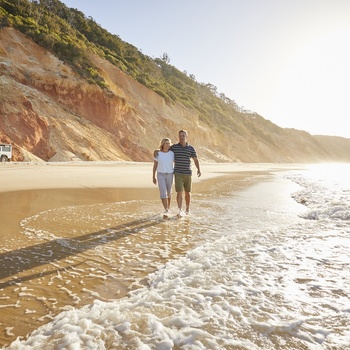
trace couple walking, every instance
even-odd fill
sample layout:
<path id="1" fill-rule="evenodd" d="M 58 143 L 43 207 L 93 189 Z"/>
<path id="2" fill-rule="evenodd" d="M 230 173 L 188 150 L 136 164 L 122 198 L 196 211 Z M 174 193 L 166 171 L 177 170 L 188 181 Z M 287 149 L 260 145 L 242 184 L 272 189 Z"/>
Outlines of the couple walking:
<path id="1" fill-rule="evenodd" d="M 175 176 L 175 190 L 177 193 L 177 198 L 178 211 L 177 216 L 180 217 L 184 215 L 182 210 L 183 192 L 185 192 L 185 197 L 186 209 L 185 214 L 189 214 L 191 197 L 192 181 L 191 158 L 192 158 L 197 169 L 197 173 L 198 177 L 201 176 L 200 167 L 195 149 L 187 143 L 187 132 L 184 130 L 179 130 L 179 143 L 171 145 L 171 140 L 168 138 L 164 138 L 161 142 L 159 150 L 155 151 L 154 155 L 153 176 L 153 183 L 158 185 L 160 193 L 160 197 L 165 210 L 163 217 L 168 217 L 170 208 L 173 179 L 173 173 Z"/>

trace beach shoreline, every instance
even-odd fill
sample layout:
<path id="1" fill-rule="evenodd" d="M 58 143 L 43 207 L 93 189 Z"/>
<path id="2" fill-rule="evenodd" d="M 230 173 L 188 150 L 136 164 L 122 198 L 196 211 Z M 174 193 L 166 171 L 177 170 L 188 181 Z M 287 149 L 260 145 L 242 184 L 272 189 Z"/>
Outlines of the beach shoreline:
<path id="1" fill-rule="evenodd" d="M 108 161 L 94 161 L 90 162 L 50 162 L 46 163 L 22 162 L 18 162 L 0 163 L 0 170 L 2 177 L 0 184 L 0 192 L 18 191 L 32 189 L 75 188 L 155 188 L 152 179 L 152 169 L 153 163 Z M 303 165 L 290 163 L 209 163 L 201 162 L 202 176 L 199 178 L 193 175 L 193 182 L 195 183 L 229 174 L 255 172 L 278 171 L 303 167 Z"/>
<path id="2" fill-rule="evenodd" d="M 76 163 L 8 163 L 0 166 L 3 181 L 0 186 L 0 212 L 2 249 L 1 254 L 4 265 L 0 290 L 3 301 L 1 327 L 0 345 L 8 344 L 18 336 L 24 336 L 42 324 L 48 322 L 51 316 L 46 318 L 47 313 L 51 315 L 75 304 L 68 299 L 59 301 L 62 295 L 55 292 L 52 283 L 53 278 L 58 275 L 62 279 L 56 288 L 66 289 L 63 285 L 71 283 L 63 275 L 62 271 L 72 269 L 74 259 L 83 265 L 85 257 L 79 257 L 78 253 L 62 255 L 59 239 L 43 242 L 23 235 L 23 222 L 32 217 L 40 229 L 57 226 L 57 233 L 67 232 L 67 237 L 73 232 L 74 239 L 80 240 L 87 235 L 99 237 L 108 233 L 105 227 L 99 226 L 99 222 L 110 218 L 111 214 L 95 214 L 95 212 L 103 211 L 107 204 L 113 207 L 115 211 L 123 210 L 122 204 L 128 202 L 134 211 L 140 211 L 140 201 L 150 204 L 157 210 L 161 211 L 158 188 L 152 182 L 152 163 L 91 162 L 87 163 Z M 230 184 L 229 190 L 237 191 L 257 181 L 272 172 L 301 167 L 293 164 L 205 164 L 201 165 L 203 177 L 194 179 L 193 207 L 195 207 L 197 198 L 204 199 L 211 195 L 215 196 L 226 188 L 226 183 Z M 113 281 L 113 288 L 119 289 L 117 294 L 106 286 L 106 282 L 100 282 L 99 295 L 104 295 L 106 300 L 110 298 L 120 298 L 126 295 L 134 281 L 130 276 L 125 276 L 125 280 Z M 40 283 L 42 295 L 21 300 L 18 291 L 25 292 Z M 190 245 L 192 230 L 188 234 L 188 243 L 181 248 L 175 245 L 166 260 L 177 254 L 183 254 Z M 53 257 L 41 259 L 39 264 L 31 258 L 34 252 L 52 251 Z M 135 224 L 135 231 L 128 229 L 136 243 L 139 238 L 133 233 L 138 231 L 136 226 L 148 224 L 142 217 L 141 220 L 127 221 L 127 225 Z M 120 232 L 124 224 L 116 214 L 108 227 Z M 154 266 L 150 264 L 149 269 L 144 271 L 140 266 L 135 274 L 140 279 L 150 272 L 159 262 L 155 256 Z M 13 263 L 22 254 L 26 254 L 26 258 L 32 260 L 28 266 L 23 265 L 15 267 Z M 94 217 L 84 224 L 78 223 L 80 217 L 92 208 Z M 57 306 L 37 305 L 42 297 L 48 304 L 49 297 L 56 300 Z M 82 298 L 82 289 L 72 287 L 71 292 L 78 299 Z M 88 282 L 84 282 L 84 290 L 90 290 L 96 282 L 92 279 Z M 74 208 L 73 213 L 79 212 L 78 218 L 66 219 L 70 212 L 70 208 Z M 49 216 L 56 212 L 64 219 L 55 221 Z M 91 302 L 92 298 L 77 303 L 77 307 Z M 66 262 L 58 269 L 51 269 L 62 261 Z M 124 244 L 124 237 L 118 237 L 118 244 Z M 153 225 L 155 218 L 147 219 Z M 161 237 L 155 244 L 166 238 Z M 112 262 L 119 266 L 122 262 Z M 215 190 L 220 183 L 220 190 Z M 178 224 L 174 222 L 175 231 Z"/>

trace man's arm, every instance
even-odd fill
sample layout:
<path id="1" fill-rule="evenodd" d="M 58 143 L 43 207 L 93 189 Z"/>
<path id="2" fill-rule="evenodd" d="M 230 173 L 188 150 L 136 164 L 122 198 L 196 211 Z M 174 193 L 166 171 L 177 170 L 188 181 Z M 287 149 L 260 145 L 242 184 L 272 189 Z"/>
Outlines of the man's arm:
<path id="1" fill-rule="evenodd" d="M 193 157 L 193 160 L 197 169 L 197 176 L 200 177 L 201 175 L 200 166 L 199 161 L 197 157 Z"/>

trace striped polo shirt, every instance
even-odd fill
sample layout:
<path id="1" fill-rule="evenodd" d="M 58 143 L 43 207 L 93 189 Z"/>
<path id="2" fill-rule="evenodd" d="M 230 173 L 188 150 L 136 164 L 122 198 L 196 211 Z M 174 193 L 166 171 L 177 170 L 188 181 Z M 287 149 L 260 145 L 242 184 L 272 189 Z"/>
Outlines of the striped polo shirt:
<path id="1" fill-rule="evenodd" d="M 197 155 L 195 149 L 190 145 L 188 143 L 183 147 L 179 142 L 178 144 L 174 144 L 170 149 L 174 152 L 175 159 L 174 172 L 175 174 L 179 174 L 192 175 L 191 164 L 191 158 L 195 157 L 196 159 Z"/>

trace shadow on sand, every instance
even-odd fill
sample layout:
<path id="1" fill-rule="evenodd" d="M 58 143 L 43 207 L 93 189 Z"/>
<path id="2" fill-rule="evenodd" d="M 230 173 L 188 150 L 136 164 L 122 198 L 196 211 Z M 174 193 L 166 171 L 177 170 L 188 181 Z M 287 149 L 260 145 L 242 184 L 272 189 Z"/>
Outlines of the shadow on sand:
<path id="1" fill-rule="evenodd" d="M 162 222 L 154 217 L 149 217 L 126 223 L 115 227 L 111 227 L 102 230 L 71 238 L 61 238 L 47 242 L 23 248 L 13 251 L 0 254 L 0 260 L 2 263 L 2 268 L 0 271 L 0 280 L 5 280 L 0 283 L 0 288 L 5 288 L 13 284 L 49 275 L 61 270 L 66 270 L 80 265 L 81 263 L 58 269 L 42 272 L 21 277 L 16 275 L 36 267 L 56 262 L 94 248 L 100 245 L 104 245 L 124 237 L 138 232 L 143 229 L 158 225 Z"/>

